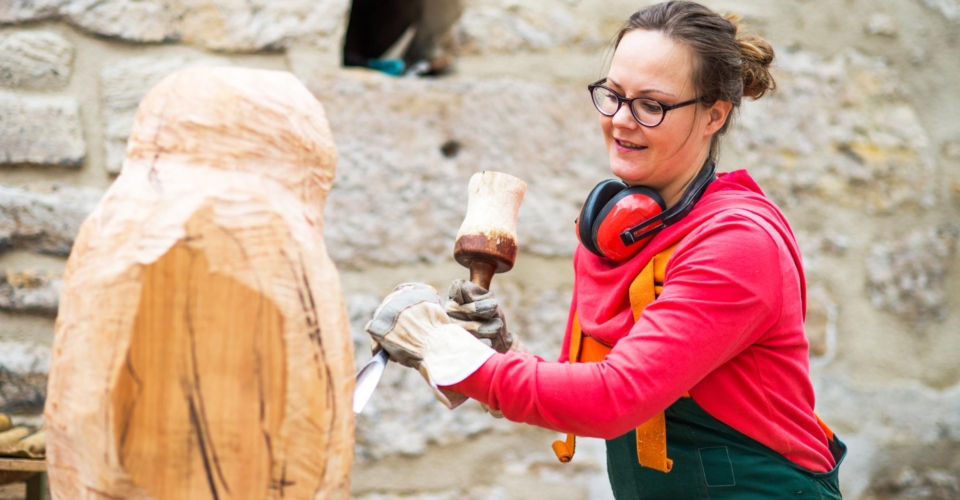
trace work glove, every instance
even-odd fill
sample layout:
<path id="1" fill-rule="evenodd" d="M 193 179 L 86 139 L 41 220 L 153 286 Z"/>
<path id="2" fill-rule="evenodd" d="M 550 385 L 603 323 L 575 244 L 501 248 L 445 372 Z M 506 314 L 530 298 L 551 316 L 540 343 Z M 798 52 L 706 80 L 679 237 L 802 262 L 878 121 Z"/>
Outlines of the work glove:
<path id="1" fill-rule="evenodd" d="M 508 332 L 504 316 L 493 293 L 469 281 L 460 279 L 452 281 L 448 294 L 448 300 L 445 305 L 445 311 L 452 321 L 459 325 L 479 339 L 485 340 L 498 352 L 503 353 L 510 351 L 526 352 L 518 338 Z"/>
<path id="2" fill-rule="evenodd" d="M 508 332 L 504 316 L 493 293 L 467 280 L 457 279 L 452 282 L 448 294 L 448 300 L 445 305 L 445 311 L 452 321 L 459 325 L 479 339 L 489 342 L 492 348 L 501 353 L 509 351 L 522 352 L 527 352 L 519 338 Z M 480 402 L 484 411 L 497 418 L 503 418 L 502 413 Z"/>
<path id="3" fill-rule="evenodd" d="M 468 332 L 451 321 L 444 311 L 442 300 L 431 286 L 419 283 L 406 283 L 400 285 L 384 299 L 365 328 L 375 343 L 387 351 L 391 359 L 404 365 L 417 369 L 433 390 L 436 397 L 449 408 L 453 409 L 468 398 L 450 391 L 441 391 L 438 386 L 448 386 L 462 381 L 478 369 L 495 351 L 476 339 Z"/>

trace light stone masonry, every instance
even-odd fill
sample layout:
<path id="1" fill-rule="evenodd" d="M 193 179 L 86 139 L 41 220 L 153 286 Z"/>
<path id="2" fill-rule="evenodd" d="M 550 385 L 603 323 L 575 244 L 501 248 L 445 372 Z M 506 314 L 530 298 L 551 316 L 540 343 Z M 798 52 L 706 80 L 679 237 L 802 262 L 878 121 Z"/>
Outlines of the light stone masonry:
<path id="1" fill-rule="evenodd" d="M 853 51 L 846 51 L 830 59 L 824 59 L 808 52 L 778 50 L 778 92 L 742 107 L 738 130 L 734 130 L 722 156 L 732 156 L 738 163 L 720 161 L 728 169 L 747 168 L 770 197 L 787 209 L 807 198 L 875 213 L 887 213 L 907 207 L 928 208 L 936 202 L 936 153 L 916 113 L 910 105 L 890 69 L 884 62 Z"/>
<path id="2" fill-rule="evenodd" d="M 957 0 L 922 0 L 926 5 L 932 8 L 936 9 L 949 19 L 955 21 L 960 21 L 960 2 Z"/>
<path id="3" fill-rule="evenodd" d="M 0 24 L 24 22 L 34 21 L 46 19 L 56 16 L 60 8 L 67 0 L 4 0 L 0 5 Z"/>
<path id="4" fill-rule="evenodd" d="M 0 269 L 0 310 L 39 314 L 54 317 L 57 313 L 63 282 L 62 276 L 57 273 L 50 273 L 42 271 L 30 270 L 13 271 Z"/>
<path id="5" fill-rule="evenodd" d="M 0 33 L 0 86 L 4 87 L 36 90 L 57 89 L 65 87 L 69 81 L 74 48 L 70 42 L 55 33 L 43 31 L 36 32 L 20 32 L 7 35 Z"/>
<path id="6" fill-rule="evenodd" d="M 895 312 L 914 322 L 921 323 L 945 319 L 948 313 L 947 282 L 950 261 L 955 252 L 960 234 L 960 226 L 954 225 L 915 230 L 891 240 L 878 243 L 872 247 L 867 261 L 868 277 L 867 288 L 874 307 Z"/>
<path id="7" fill-rule="evenodd" d="M 38 1 L 10 0 L 0 4 L 0 23 L 31 21 L 59 16 L 74 25 L 96 35 L 136 42 L 180 42 L 213 50 L 235 52 L 251 52 L 280 49 L 295 39 L 315 39 L 325 37 L 337 37 L 341 31 L 349 5 L 349 0 L 289 0 L 281 2 L 262 0 L 240 2 L 228 0 L 204 0 L 189 2 L 177 0 L 148 0 L 140 1 L 118 0 L 44 0 Z"/>
<path id="8" fill-rule="evenodd" d="M 75 98 L 67 97 L 26 97 L 4 92 L 0 94 L 0 165 L 28 163 L 32 164 L 80 167 L 84 162 L 86 148 L 79 113 L 79 105 Z"/>
<path id="9" fill-rule="evenodd" d="M 586 49 L 597 48 L 608 41 L 609 33 L 601 33 L 600 27 L 593 23 L 586 22 L 573 11 L 556 8 L 556 2 L 479 0 L 470 3 L 459 24 L 457 35 L 463 52 L 470 54 L 487 53 L 514 53 L 520 51 L 540 51 L 560 46 L 571 47 L 575 46 Z M 504 15 L 505 9 L 510 15 Z"/>
<path id="10" fill-rule="evenodd" d="M 38 192 L 25 189 L 0 186 L 0 252 L 11 248 L 24 249 L 39 253 L 66 256 L 69 252 L 81 223 L 94 208 L 102 193 L 97 190 L 66 187 L 55 187 L 48 192 Z"/>

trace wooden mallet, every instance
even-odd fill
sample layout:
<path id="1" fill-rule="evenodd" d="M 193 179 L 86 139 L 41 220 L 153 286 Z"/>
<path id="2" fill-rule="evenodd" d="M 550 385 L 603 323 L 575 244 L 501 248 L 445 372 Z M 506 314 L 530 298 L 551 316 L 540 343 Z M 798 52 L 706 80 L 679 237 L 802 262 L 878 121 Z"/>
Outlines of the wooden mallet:
<path id="1" fill-rule="evenodd" d="M 516 226 L 518 213 L 526 190 L 526 183 L 515 177 L 501 172 L 485 171 L 473 175 L 470 180 L 468 206 L 465 218 L 457 234 L 454 251 L 454 256 L 457 262 L 470 269 L 470 282 L 488 290 L 494 274 L 509 271 L 513 267 L 517 252 Z"/>

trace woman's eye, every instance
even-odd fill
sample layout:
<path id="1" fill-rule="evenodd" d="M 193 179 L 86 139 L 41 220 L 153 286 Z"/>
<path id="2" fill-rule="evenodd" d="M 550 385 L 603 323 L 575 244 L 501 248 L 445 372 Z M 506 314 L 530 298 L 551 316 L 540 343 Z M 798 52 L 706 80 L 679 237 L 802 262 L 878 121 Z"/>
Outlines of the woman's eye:
<path id="1" fill-rule="evenodd" d="M 643 100 L 639 101 L 641 108 L 644 112 L 653 113 L 657 113 L 661 111 L 661 106 L 655 101 Z"/>

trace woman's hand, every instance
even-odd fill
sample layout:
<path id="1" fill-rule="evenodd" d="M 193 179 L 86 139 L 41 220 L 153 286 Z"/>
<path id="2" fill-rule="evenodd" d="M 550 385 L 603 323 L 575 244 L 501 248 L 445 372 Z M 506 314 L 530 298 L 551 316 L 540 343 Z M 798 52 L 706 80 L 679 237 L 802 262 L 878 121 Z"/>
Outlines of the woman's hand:
<path id="1" fill-rule="evenodd" d="M 441 299 L 432 287 L 419 283 L 406 283 L 400 285 L 384 299 L 365 328 L 375 342 L 389 353 L 391 359 L 409 367 L 416 368 L 431 386 L 437 398 L 447 406 L 453 409 L 467 398 L 447 391 L 441 391 L 438 386 L 452 385 L 461 381 L 478 369 L 494 352 L 448 318 L 444 311 Z"/>
<path id="2" fill-rule="evenodd" d="M 504 316 L 493 293 L 469 281 L 458 279 L 451 283 L 445 308 L 446 314 L 454 322 L 473 334 L 477 338 L 487 341 L 497 352 L 504 353 L 510 350 L 513 346 L 515 339 L 507 330 Z"/>

